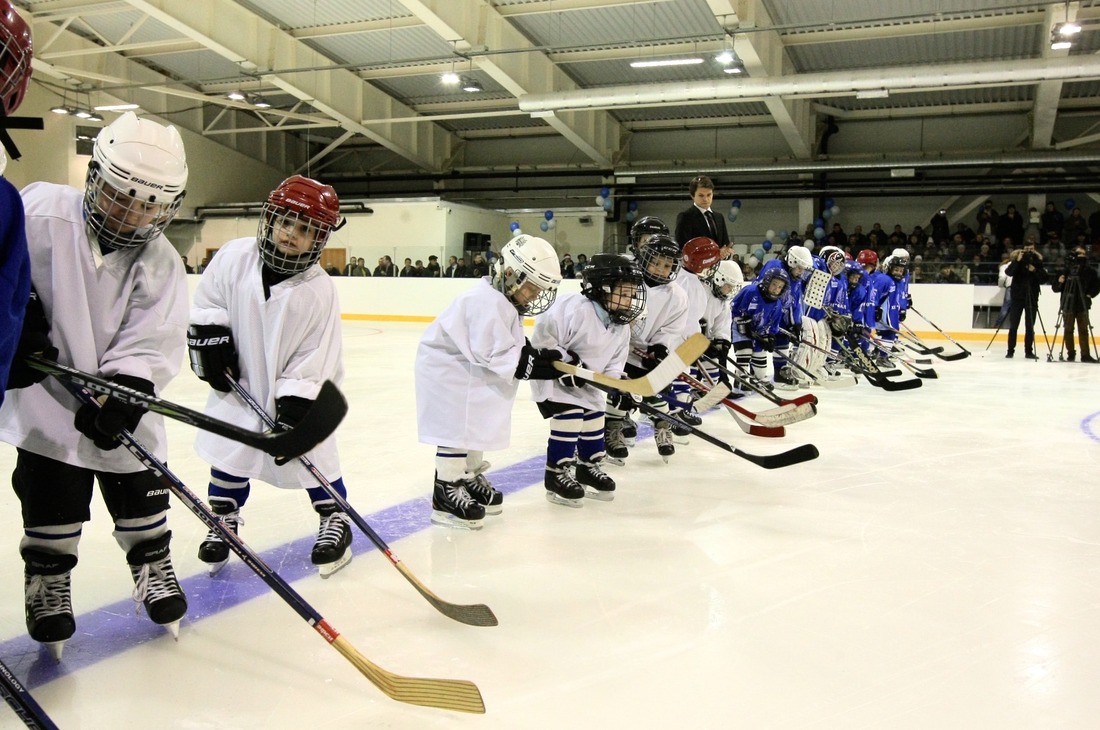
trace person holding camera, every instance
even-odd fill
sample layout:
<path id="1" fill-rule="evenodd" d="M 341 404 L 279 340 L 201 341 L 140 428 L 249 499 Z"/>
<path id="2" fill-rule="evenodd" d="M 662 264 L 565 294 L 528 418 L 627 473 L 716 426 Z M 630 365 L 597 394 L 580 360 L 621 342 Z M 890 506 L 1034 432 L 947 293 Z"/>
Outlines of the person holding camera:
<path id="1" fill-rule="evenodd" d="M 1034 321 L 1036 316 L 1040 286 L 1046 281 L 1047 277 L 1041 254 L 1036 250 L 1034 240 L 1029 239 L 1022 248 L 1015 251 L 1012 259 L 1005 271 L 1006 275 L 1013 278 L 1010 287 L 1011 299 L 1009 314 L 1008 346 L 1006 358 L 1013 358 L 1019 325 L 1022 316 L 1025 323 L 1025 358 L 1030 359 L 1037 359 L 1034 349 Z"/>
<path id="2" fill-rule="evenodd" d="M 1089 265 L 1085 248 L 1077 245 L 1067 262 L 1065 270 L 1052 285 L 1052 291 L 1061 293 L 1061 311 L 1065 328 L 1064 341 L 1068 362 L 1074 362 L 1076 354 L 1074 336 L 1075 324 L 1081 346 L 1081 362 L 1096 363 L 1091 351 L 1087 332 L 1090 328 L 1089 315 L 1092 300 L 1100 291 L 1100 276 L 1094 268 Z"/>

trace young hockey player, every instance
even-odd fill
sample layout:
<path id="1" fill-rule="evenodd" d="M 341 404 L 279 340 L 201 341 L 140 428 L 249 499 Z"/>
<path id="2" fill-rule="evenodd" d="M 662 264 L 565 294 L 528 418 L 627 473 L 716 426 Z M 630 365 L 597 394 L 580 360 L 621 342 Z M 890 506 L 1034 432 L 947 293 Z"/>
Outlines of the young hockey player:
<path id="1" fill-rule="evenodd" d="M 614 376 L 622 376 L 630 344 L 629 325 L 644 311 L 646 292 L 641 271 L 633 260 L 625 256 L 612 254 L 596 254 L 582 273 L 581 294 L 563 294 L 548 311 L 536 319 L 531 345 L 540 348 L 558 348 L 570 353 L 588 368 Z M 532 381 L 531 388 L 541 414 L 551 421 L 545 476 L 546 496 L 551 503 L 580 508 L 585 496 L 604 501 L 614 499 L 615 481 L 599 467 L 605 455 L 604 429 L 605 397 L 602 391 L 584 385 L 583 379 L 564 378 L 557 380 Z M 629 399 L 630 395 L 616 394 L 616 400 Z"/>
<path id="2" fill-rule="evenodd" d="M 909 288 L 909 284 L 911 279 L 910 266 L 910 254 L 905 248 L 898 248 L 891 251 L 891 256 L 897 258 L 905 267 L 903 278 L 897 281 L 897 296 L 899 304 L 899 321 L 904 321 L 907 309 L 911 308 L 913 300 Z"/>
<path id="3" fill-rule="evenodd" d="M 3 284 L 0 300 L 0 405 L 8 386 L 9 369 L 14 360 L 21 362 L 25 354 L 40 352 L 49 343 L 21 341 L 24 313 L 27 307 L 31 281 L 22 202 L 16 189 L 2 176 L 7 160 L 6 150 L 10 147 L 12 156 L 16 153 L 4 126 L 4 119 L 18 108 L 28 86 L 31 74 L 32 46 L 30 29 L 7 0 L 0 0 L 0 144 L 0 221 L 0 280 Z M 9 387 L 26 387 L 46 376 L 40 373 L 36 376 L 26 368 L 18 368 L 24 374 Z"/>
<path id="4" fill-rule="evenodd" d="M 647 373 L 684 341 L 683 331 L 687 308 L 686 296 L 680 288 L 671 284 L 677 276 L 681 260 L 681 247 L 667 235 L 656 234 L 649 237 L 643 245 L 635 248 L 633 253 L 641 268 L 646 291 L 646 313 L 631 324 L 631 348 L 625 368 L 628 377 L 638 377 Z M 628 417 L 633 401 L 618 399 L 608 401 L 606 419 L 606 449 L 608 462 L 621 465 L 629 454 L 626 428 L 630 423 Z M 654 434 L 658 452 L 666 462 L 675 453 L 670 424 L 659 419 L 654 425 Z M 658 395 L 645 399 L 646 403 L 664 412 L 668 411 L 668 403 Z"/>
<path id="5" fill-rule="evenodd" d="M 419 441 L 436 446 L 432 523 L 466 529 L 481 529 L 485 514 L 499 514 L 502 510 L 502 496 L 482 473 L 488 468 L 482 452 L 509 446 L 512 408 L 520 380 L 556 379 L 564 375 L 553 367 L 553 362 L 564 358 L 558 349 L 537 349 L 525 340 L 522 316 L 542 313 L 553 303 L 562 275 L 555 250 L 546 240 L 521 233 L 502 247 L 492 278 L 486 276 L 452 302 L 425 331 L 420 340 L 415 363 L 415 382 Z"/>
<path id="6" fill-rule="evenodd" d="M 869 288 L 868 275 L 864 265 L 857 260 L 846 262 L 845 266 L 848 302 L 852 324 L 848 334 L 848 341 L 853 348 L 857 346 L 866 353 L 870 347 L 867 335 L 873 324 L 874 312 L 872 307 L 868 313 L 869 305 Z"/>
<path id="7" fill-rule="evenodd" d="M 850 328 L 847 324 L 843 324 L 848 313 L 846 287 L 843 278 L 845 263 L 844 253 L 837 246 L 824 246 L 813 258 L 813 269 L 826 272 L 830 275 L 820 307 L 812 306 L 803 301 L 803 342 L 792 357 L 805 369 L 825 377 L 830 377 L 834 374 L 828 368 L 822 350 L 831 350 L 834 345 L 832 338 L 834 326 L 843 334 Z"/>
<path id="8" fill-rule="evenodd" d="M 876 325 L 878 325 L 878 338 L 889 344 L 895 342 L 898 336 L 897 331 L 904 316 L 906 298 L 902 288 L 907 275 L 907 260 L 892 254 L 884 259 L 882 271 L 875 272 L 871 277 L 875 311 Z M 884 365 L 889 358 L 883 352 L 880 357 Z"/>
<path id="9" fill-rule="evenodd" d="M 753 282 L 743 287 L 734 298 L 732 305 L 733 326 L 732 333 L 734 354 L 738 366 L 743 370 L 748 370 L 751 364 L 753 374 L 760 379 L 766 378 L 767 364 L 767 352 L 774 351 L 778 332 L 784 315 L 785 302 L 784 297 L 791 285 L 789 273 L 782 267 L 772 267 Z"/>
<path id="10" fill-rule="evenodd" d="M 333 282 L 317 263 L 332 232 L 342 224 L 334 188 L 301 176 L 291 176 L 270 193 L 262 209 L 256 235 L 227 242 L 210 261 L 195 292 L 188 341 L 192 371 L 211 386 L 205 412 L 213 417 L 263 431 L 261 418 L 231 388 L 226 378 L 227 370 L 282 427 L 291 428 L 303 417 L 326 379 L 339 384 L 343 375 L 340 311 Z M 195 451 L 211 466 L 208 496 L 211 509 L 236 533 L 242 521 L 240 512 L 249 497 L 252 478 L 281 488 L 305 490 L 320 521 L 310 560 L 326 578 L 351 560 L 350 519 L 311 475 L 294 460 L 276 459 L 265 452 L 201 430 L 195 441 Z M 342 497 L 347 493 L 342 481 L 335 437 L 331 436 L 312 450 L 308 456 Z M 210 529 L 197 555 L 215 574 L 229 559 L 229 548 L 217 531 Z"/>
<path id="11" fill-rule="evenodd" d="M 182 261 L 162 232 L 180 208 L 187 179 L 185 152 L 178 131 L 127 112 L 101 130 L 94 144 L 84 191 L 48 183 L 32 183 L 22 192 L 33 285 L 41 305 L 41 316 L 26 317 L 24 327 L 38 327 L 58 350 L 57 361 L 150 394 L 161 391 L 177 373 L 183 356 L 187 318 L 187 293 Z M 24 534 L 19 546 L 25 565 L 26 625 L 31 638 L 49 645 L 57 658 L 75 629 L 70 585 L 83 523 L 89 520 L 93 483 L 97 479 L 136 586 L 134 598 L 143 602 L 150 619 L 174 632 L 188 607 L 171 563 L 167 519 L 168 495 L 154 475 L 120 445 L 117 435 L 127 429 L 161 461 L 167 458 L 163 417 L 114 398 L 101 398 L 102 406 L 81 405 L 65 385 L 52 378 L 9 393 L 0 413 L 0 438 L 19 449 L 11 482 L 22 506 Z"/>
<path id="12" fill-rule="evenodd" d="M 735 261 L 723 260 L 717 266 L 711 279 L 712 299 L 714 303 L 708 305 L 708 322 L 707 335 L 711 343 L 704 355 L 707 364 L 700 363 L 712 382 L 720 382 L 732 388 L 726 373 L 728 356 L 732 346 L 732 302 L 735 296 L 744 287 L 744 277 L 740 266 Z M 730 393 L 735 397 L 740 397 L 740 393 Z"/>
<path id="13" fill-rule="evenodd" d="M 812 257 L 808 249 L 799 245 L 793 245 L 788 247 L 784 257 L 772 259 L 764 264 L 757 279 L 761 280 L 766 272 L 774 268 L 782 268 L 787 272 L 790 284 L 783 298 L 783 316 L 781 327 L 793 335 L 796 340 L 800 338 L 802 327 L 802 299 L 804 279 L 808 277 L 813 267 Z M 774 381 L 779 388 L 791 389 L 799 386 L 800 382 L 791 368 L 786 364 L 792 342 L 786 335 L 780 332 L 776 336 L 775 346 L 772 356 L 774 375 Z"/>
<path id="14" fill-rule="evenodd" d="M 714 346 L 713 340 L 729 342 L 727 338 L 732 323 L 728 305 L 715 297 L 712 290 L 712 277 L 721 259 L 721 250 L 716 242 L 707 237 L 697 237 L 685 242 L 682 251 L 682 270 L 673 283 L 684 291 L 688 304 L 688 310 L 683 319 L 681 341 L 701 331 L 713 342 L 708 355 L 717 358 L 721 353 L 723 361 L 728 352 L 720 353 L 721 345 Z M 685 383 L 674 381 L 671 387 L 673 396 L 674 416 L 691 426 L 701 425 L 702 419 L 693 412 L 690 387 Z M 689 429 L 673 426 L 674 435 L 683 438 L 690 433 Z M 698 372 L 693 364 L 692 373 L 698 380 Z"/>

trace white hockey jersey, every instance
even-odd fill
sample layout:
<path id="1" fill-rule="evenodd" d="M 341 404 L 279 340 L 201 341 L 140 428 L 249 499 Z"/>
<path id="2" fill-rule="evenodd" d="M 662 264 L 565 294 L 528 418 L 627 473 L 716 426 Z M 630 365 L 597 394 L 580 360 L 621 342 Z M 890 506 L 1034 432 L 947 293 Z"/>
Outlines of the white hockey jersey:
<path id="1" fill-rule="evenodd" d="M 158 395 L 181 369 L 186 345 L 187 291 L 182 261 L 163 235 L 138 248 L 101 254 L 98 245 L 87 235 L 82 210 L 83 192 L 72 187 L 34 182 L 22 191 L 33 282 L 49 322 L 51 343 L 59 349 L 58 362 L 105 377 L 124 374 L 152 381 Z M 77 431 L 72 423 L 80 404 L 61 382 L 48 378 L 28 388 L 9 391 L 0 412 L 0 439 L 23 449 L 75 466 L 113 473 L 134 473 L 144 468 L 124 447 L 104 452 Z M 154 413 L 145 413 L 133 435 L 159 459 L 167 459 L 163 417 Z"/>
<path id="2" fill-rule="evenodd" d="M 553 348 L 575 352 L 587 368 L 616 377 L 621 376 L 630 345 L 630 326 L 611 323 L 607 315 L 596 303 L 578 292 L 561 295 L 548 310 L 537 317 L 531 341 L 533 346 L 540 348 Z M 603 392 L 591 387 L 576 388 L 566 387 L 553 380 L 530 381 L 533 398 L 536 402 L 549 400 L 555 402 L 576 405 L 589 410 L 602 412 L 605 407 L 606 396 Z"/>
<path id="3" fill-rule="evenodd" d="M 480 281 L 456 298 L 425 331 L 419 343 L 414 367 L 419 441 L 431 445 L 487 451 L 507 448 L 510 442 L 512 409 L 519 384 L 514 375 L 525 340 L 522 321 L 513 304 L 498 290 L 491 285 L 489 277 L 482 277 Z"/>
<path id="4" fill-rule="evenodd" d="M 671 351 L 680 345 L 684 340 L 683 329 L 688 306 L 687 298 L 682 289 L 671 283 L 658 286 L 646 285 L 646 300 L 645 313 L 630 324 L 632 352 L 628 356 L 628 362 L 636 366 L 641 366 L 641 360 L 633 353 L 633 349 L 647 350 L 651 344 L 662 344 Z"/>
<path id="5" fill-rule="evenodd" d="M 682 325 L 682 340 L 701 331 L 700 321 L 706 318 L 708 300 L 713 298 L 708 285 L 696 274 L 683 268 L 672 283 L 684 291 L 688 303 L 687 310 Z"/>
<path id="6" fill-rule="evenodd" d="M 335 285 L 318 264 L 271 287 L 270 298 L 265 300 L 259 253 L 255 237 L 230 240 L 210 261 L 195 292 L 190 321 L 194 324 L 229 326 L 238 350 L 241 384 L 269 414 L 275 415 L 276 399 L 287 396 L 315 399 L 325 379 L 341 385 L 343 374 L 340 312 Z M 196 453 L 214 467 L 229 474 L 258 479 L 281 488 L 301 488 L 317 486 L 314 477 L 295 460 L 276 467 L 273 458 L 262 451 L 207 432 L 199 432 L 195 442 Z M 210 416 L 259 432 L 266 428 L 250 406 L 234 393 L 224 393 L 211 389 L 205 411 Z M 336 440 L 333 434 L 306 455 L 331 482 L 341 476 Z"/>

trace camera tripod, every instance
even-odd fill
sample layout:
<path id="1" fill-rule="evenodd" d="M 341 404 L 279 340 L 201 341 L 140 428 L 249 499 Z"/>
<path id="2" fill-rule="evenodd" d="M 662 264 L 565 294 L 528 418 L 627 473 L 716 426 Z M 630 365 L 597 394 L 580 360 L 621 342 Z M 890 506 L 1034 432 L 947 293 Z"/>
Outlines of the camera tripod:
<path id="1" fill-rule="evenodd" d="M 1056 342 L 1059 328 L 1065 327 L 1067 314 L 1071 321 L 1076 320 L 1078 324 L 1078 334 L 1080 338 L 1082 361 L 1087 361 L 1095 356 L 1096 349 L 1094 332 L 1091 323 L 1086 295 L 1081 285 L 1078 271 L 1065 274 L 1065 281 L 1062 289 L 1059 312 L 1054 332 L 1054 338 Z M 1066 327 L 1058 356 L 1058 361 L 1065 361 L 1066 340 L 1071 337 L 1070 329 Z M 1048 362 L 1053 361 L 1053 346 L 1048 346 Z M 1089 331 L 1086 339 L 1085 326 Z M 1085 327 L 1081 326 L 1082 318 L 1082 314 Z"/>

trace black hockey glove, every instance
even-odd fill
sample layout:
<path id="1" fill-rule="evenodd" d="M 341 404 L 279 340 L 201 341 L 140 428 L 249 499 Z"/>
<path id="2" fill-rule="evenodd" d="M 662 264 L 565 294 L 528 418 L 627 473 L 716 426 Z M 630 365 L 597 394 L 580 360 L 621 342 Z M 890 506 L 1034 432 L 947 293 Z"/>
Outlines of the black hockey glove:
<path id="1" fill-rule="evenodd" d="M 551 348 L 534 348 L 528 341 L 522 348 L 518 364 L 514 376 L 517 380 L 550 380 L 557 379 L 562 373 L 553 367 L 553 362 L 563 360 L 560 352 Z"/>
<path id="2" fill-rule="evenodd" d="M 45 379 L 47 374 L 31 367 L 23 360 L 29 355 L 39 355 L 43 358 L 56 361 L 59 353 L 57 348 L 52 346 L 48 336 L 50 328 L 40 300 L 32 289 L 26 308 L 20 337 L 10 368 L 7 389 L 18 389 L 28 387 Z"/>
<path id="3" fill-rule="evenodd" d="M 802 326 L 799 324 L 791 324 L 788 330 L 792 343 L 800 343 L 802 338 Z"/>
<path id="4" fill-rule="evenodd" d="M 726 364 L 729 351 L 732 345 L 729 340 L 717 339 L 711 341 L 707 349 L 704 353 L 704 357 L 717 363 L 722 366 Z"/>
<path id="5" fill-rule="evenodd" d="M 754 337 L 764 351 L 773 352 L 775 348 L 775 337 L 771 333 Z"/>
<path id="6" fill-rule="evenodd" d="M 665 345 L 656 343 L 650 345 L 645 354 L 641 359 L 641 364 L 643 368 L 647 373 L 657 366 L 661 362 L 669 356 L 669 350 Z"/>
<path id="7" fill-rule="evenodd" d="M 312 400 L 296 396 L 284 396 L 276 399 L 275 431 L 288 431 L 297 426 L 305 416 L 313 404 Z M 273 461 L 279 466 L 283 465 L 297 457 L 276 456 Z"/>
<path id="8" fill-rule="evenodd" d="M 588 381 L 576 375 L 558 372 L 557 380 L 562 386 L 572 388 L 581 388 L 586 387 Z M 581 359 L 575 352 L 567 351 L 567 355 L 562 362 L 581 368 L 586 367 Z"/>
<path id="9" fill-rule="evenodd" d="M 190 365 L 194 373 L 213 388 L 221 392 L 230 392 L 231 388 L 226 378 L 227 369 L 234 380 L 239 380 L 239 371 L 238 356 L 231 330 L 227 327 L 219 325 L 192 325 L 188 329 L 188 342 Z"/>
<path id="10" fill-rule="evenodd" d="M 912 308 L 913 301 L 912 296 L 911 294 L 907 292 L 906 295 L 906 309 L 911 308 Z"/>
<path id="11" fill-rule="evenodd" d="M 905 321 L 906 315 L 906 311 L 908 310 L 902 309 L 900 310 L 899 311 L 899 322 L 901 322 Z"/>
<path id="12" fill-rule="evenodd" d="M 632 394 L 616 390 L 607 394 L 607 401 L 610 406 L 627 414 L 637 409 L 638 403 Z"/>
<path id="13" fill-rule="evenodd" d="M 740 317 L 735 320 L 735 330 L 742 336 L 751 338 L 753 335 L 752 319 L 748 317 Z"/>
<path id="14" fill-rule="evenodd" d="M 883 318 L 883 311 L 881 307 L 875 308 L 875 322 L 880 322 L 884 321 Z"/>
<path id="15" fill-rule="evenodd" d="M 101 407 L 94 404 L 85 404 L 77 411 L 74 421 L 75 428 L 82 434 L 93 441 L 97 448 L 104 450 L 113 450 L 121 444 L 118 437 L 124 429 L 133 433 L 146 410 L 142 405 L 127 403 L 115 397 L 108 397 Z M 156 394 L 153 383 L 142 378 L 122 374 L 111 377 L 110 381 L 150 395 Z"/>
<path id="16" fill-rule="evenodd" d="M 834 336 L 843 336 L 850 330 L 853 324 L 850 316 L 837 314 L 831 314 L 828 318 L 828 322 Z"/>

